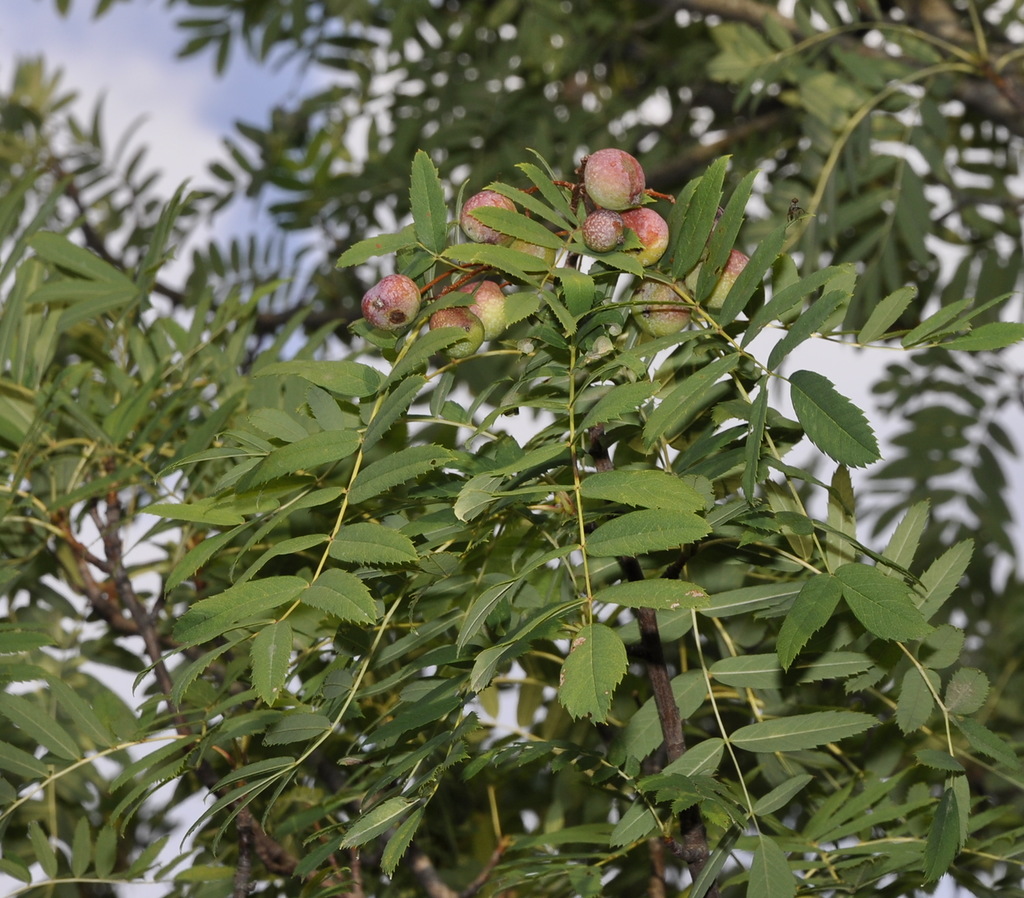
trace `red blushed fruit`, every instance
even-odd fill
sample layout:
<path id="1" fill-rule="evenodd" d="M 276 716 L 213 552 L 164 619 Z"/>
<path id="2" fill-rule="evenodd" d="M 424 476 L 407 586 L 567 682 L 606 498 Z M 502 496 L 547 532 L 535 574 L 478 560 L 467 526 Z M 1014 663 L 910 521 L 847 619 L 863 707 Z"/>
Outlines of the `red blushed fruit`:
<path id="1" fill-rule="evenodd" d="M 642 201 L 645 189 L 645 174 L 638 160 L 630 154 L 619 149 L 609 148 L 600 150 L 587 157 L 584 163 L 584 187 L 589 197 L 596 205 L 610 210 L 621 211 L 637 205 Z"/>
<path id="2" fill-rule="evenodd" d="M 471 212 L 482 207 L 492 207 L 501 208 L 511 211 L 515 211 L 515 204 L 508 198 L 493 191 L 485 190 L 472 195 L 464 204 L 460 214 L 460 226 L 470 240 L 477 243 L 496 244 L 507 244 L 513 239 L 483 224 Z"/>
<path id="3" fill-rule="evenodd" d="M 484 337 L 484 328 L 481 320 L 466 307 L 452 307 L 439 310 L 430 316 L 428 326 L 431 330 L 447 327 L 457 327 L 462 329 L 466 336 L 453 344 L 449 345 L 444 351 L 450 358 L 457 359 L 468 357 L 477 351 L 483 343 Z"/>
<path id="4" fill-rule="evenodd" d="M 722 273 L 712 292 L 706 301 L 705 306 L 712 311 L 719 311 L 723 306 L 726 298 L 739 273 L 743 271 L 749 260 L 749 256 L 738 250 L 732 249 Z"/>
<path id="5" fill-rule="evenodd" d="M 390 332 L 398 332 L 408 327 L 419 312 L 421 302 L 419 289 L 413 279 L 401 274 L 393 274 L 385 277 L 367 291 L 362 298 L 361 305 L 363 316 L 371 326 Z"/>
<path id="6" fill-rule="evenodd" d="M 625 226 L 623 218 L 618 212 L 602 208 L 590 213 L 583 222 L 581 233 L 584 244 L 591 250 L 595 252 L 609 252 L 622 243 L 623 239 Z"/>
<path id="7" fill-rule="evenodd" d="M 492 340 L 499 336 L 507 328 L 506 297 L 498 284 L 492 281 L 482 281 L 461 287 L 459 291 L 472 294 L 474 301 L 468 308 L 483 324 L 485 340 Z"/>
<path id="8" fill-rule="evenodd" d="M 669 335 L 679 332 L 690 322 L 691 308 L 682 301 L 673 288 L 667 284 L 651 280 L 643 280 L 632 296 L 632 301 L 639 304 L 633 306 L 632 313 L 639 326 L 645 333 L 656 337 Z"/>
<path id="9" fill-rule="evenodd" d="M 669 230 L 667 222 L 661 215 L 649 208 L 643 207 L 623 212 L 621 216 L 625 225 L 634 231 L 644 248 L 635 252 L 638 260 L 644 266 L 652 265 L 660 259 L 668 247 L 669 237 Z"/>

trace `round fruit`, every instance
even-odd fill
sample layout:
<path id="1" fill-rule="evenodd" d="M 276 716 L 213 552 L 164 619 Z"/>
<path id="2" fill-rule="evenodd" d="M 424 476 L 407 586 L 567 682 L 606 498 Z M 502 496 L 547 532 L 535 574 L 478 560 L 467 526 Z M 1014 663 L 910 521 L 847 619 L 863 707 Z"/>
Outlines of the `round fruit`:
<path id="1" fill-rule="evenodd" d="M 448 346 L 444 351 L 450 358 L 457 359 L 468 357 L 477 351 L 483 343 L 484 337 L 484 328 L 479 318 L 466 307 L 453 307 L 439 310 L 431 315 L 428 325 L 431 330 L 446 327 L 459 327 L 465 332 L 465 337 Z"/>
<path id="2" fill-rule="evenodd" d="M 615 211 L 601 208 L 590 213 L 584 221 L 581 231 L 583 242 L 591 250 L 597 252 L 609 252 L 622 243 L 623 239 L 625 226 L 622 215 Z"/>
<path id="3" fill-rule="evenodd" d="M 392 332 L 398 332 L 408 327 L 419 312 L 421 302 L 419 289 L 413 279 L 401 274 L 392 274 L 385 277 L 367 291 L 362 298 L 361 305 L 363 316 L 371 326 Z"/>
<path id="4" fill-rule="evenodd" d="M 509 244 L 512 238 L 497 231 L 483 224 L 472 212 L 480 207 L 492 207 L 515 211 L 515 205 L 510 199 L 493 191 L 485 190 L 475 194 L 465 201 L 460 214 L 460 226 L 464 232 L 473 242 L 491 244 Z"/>
<path id="5" fill-rule="evenodd" d="M 638 160 L 630 154 L 619 149 L 609 148 L 596 151 L 584 160 L 584 186 L 589 197 L 597 206 L 616 211 L 620 211 L 638 205 L 642 200 L 645 188 L 645 174 Z"/>
<path id="6" fill-rule="evenodd" d="M 459 289 L 473 296 L 474 301 L 468 308 L 480 321 L 484 327 L 484 340 L 494 340 L 507 328 L 506 297 L 499 285 L 492 281 L 485 281 L 464 286 Z"/>
<path id="7" fill-rule="evenodd" d="M 528 242 L 520 239 L 515 239 L 509 244 L 509 248 L 535 257 L 543 261 L 548 268 L 552 267 L 556 261 L 557 253 L 555 249 Z"/>
<path id="8" fill-rule="evenodd" d="M 749 260 L 749 256 L 738 250 L 732 249 L 721 274 L 712 291 L 703 304 L 709 311 L 718 311 L 723 307 L 726 297 L 739 274 L 745 267 Z M 698 265 L 686 278 L 686 284 L 691 289 L 695 289 L 702 265 Z"/>
<path id="9" fill-rule="evenodd" d="M 660 259 L 668 247 L 669 237 L 668 222 L 659 214 L 650 208 L 642 207 L 621 213 L 624 225 L 634 231 L 644 248 L 635 252 L 638 260 L 644 266 L 652 265 Z"/>
<path id="10" fill-rule="evenodd" d="M 631 297 L 635 304 L 632 313 L 641 329 L 646 333 L 655 337 L 673 334 L 682 330 L 689 322 L 691 315 L 691 308 L 682 301 L 674 289 L 666 283 L 644 279 Z"/>

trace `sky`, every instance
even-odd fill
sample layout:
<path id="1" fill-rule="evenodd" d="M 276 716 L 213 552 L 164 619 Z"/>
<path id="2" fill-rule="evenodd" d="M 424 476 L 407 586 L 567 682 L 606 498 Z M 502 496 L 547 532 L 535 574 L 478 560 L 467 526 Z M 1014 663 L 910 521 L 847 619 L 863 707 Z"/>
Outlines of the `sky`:
<path id="1" fill-rule="evenodd" d="M 133 0 L 127 4 L 118 3 L 101 19 L 93 22 L 90 15 L 96 0 L 73 0 L 71 14 L 63 20 L 56 13 L 54 0 L 3 0 L 0 16 L 0 85 L 9 86 L 16 57 L 43 55 L 51 65 L 63 69 L 63 87 L 79 94 L 78 114 L 87 119 L 97 98 L 103 97 L 109 137 L 115 139 L 141 120 L 135 144 L 148 146 L 147 164 L 163 173 L 157 188 L 168 196 L 182 182 L 190 179 L 195 187 L 207 183 L 206 166 L 221 154 L 222 140 L 237 119 L 263 123 L 270 108 L 294 95 L 311 75 L 292 69 L 259 68 L 236 55 L 225 77 L 216 76 L 208 53 L 182 61 L 175 57 L 181 39 L 162 0 Z M 841 392 L 867 411 L 870 420 L 878 420 L 869 384 L 880 365 L 893 360 L 893 353 L 871 353 L 821 341 L 812 341 L 795 356 L 789 370 L 800 366 L 827 373 Z M 1024 495 L 1024 476 L 1019 459 L 1012 473 L 1018 485 L 1018 495 Z M 242 230 L 244 211 L 221 224 Z"/>

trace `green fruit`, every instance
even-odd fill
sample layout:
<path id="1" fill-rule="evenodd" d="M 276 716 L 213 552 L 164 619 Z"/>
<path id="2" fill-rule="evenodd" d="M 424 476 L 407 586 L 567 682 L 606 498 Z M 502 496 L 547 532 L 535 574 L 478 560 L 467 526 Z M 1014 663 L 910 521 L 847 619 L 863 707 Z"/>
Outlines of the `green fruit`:
<path id="1" fill-rule="evenodd" d="M 473 296 L 474 302 L 467 308 L 479 319 L 484 327 L 484 340 L 492 340 L 501 335 L 507 326 L 506 297 L 499 285 L 492 281 L 483 281 L 465 286 L 459 289 Z"/>
<path id="2" fill-rule="evenodd" d="M 744 269 L 749 260 L 749 256 L 738 250 L 732 249 L 721 274 L 712 291 L 702 304 L 710 311 L 719 311 L 723 306 L 727 296 L 738 276 Z M 697 282 L 702 266 L 698 265 L 686 278 L 685 284 L 691 291 L 695 291 Z"/>
<path id="3" fill-rule="evenodd" d="M 631 299 L 635 304 L 632 310 L 632 314 L 641 329 L 647 334 L 657 337 L 670 335 L 681 331 L 689 323 L 691 316 L 691 308 L 684 302 L 670 285 L 657 281 L 644 279 L 633 294 Z"/>
<path id="4" fill-rule="evenodd" d="M 465 332 L 465 337 L 447 347 L 444 351 L 451 359 L 462 359 L 474 354 L 480 347 L 484 340 L 484 326 L 478 317 L 465 307 L 453 307 L 439 310 L 431 315 L 428 324 L 430 330 L 448 327 L 459 327 Z"/>

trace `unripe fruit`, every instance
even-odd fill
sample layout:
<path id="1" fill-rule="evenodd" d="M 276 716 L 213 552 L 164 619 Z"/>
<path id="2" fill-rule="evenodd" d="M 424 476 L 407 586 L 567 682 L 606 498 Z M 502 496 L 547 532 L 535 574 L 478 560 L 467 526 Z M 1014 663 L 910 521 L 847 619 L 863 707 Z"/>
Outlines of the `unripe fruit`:
<path id="1" fill-rule="evenodd" d="M 444 351 L 450 358 L 457 359 L 468 357 L 477 351 L 483 343 L 484 337 L 484 328 L 479 318 L 466 307 L 453 307 L 439 310 L 431 315 L 428 325 L 431 330 L 446 327 L 455 327 L 462 328 L 466 336 L 453 344 L 449 345 Z"/>
<path id="2" fill-rule="evenodd" d="M 367 291 L 362 298 L 361 305 L 363 316 L 371 326 L 392 332 L 398 332 L 408 327 L 419 312 L 421 302 L 419 289 L 413 279 L 401 274 L 392 274 L 385 277 Z"/>
<path id="3" fill-rule="evenodd" d="M 642 200 L 645 188 L 645 174 L 637 159 L 625 151 L 611 148 L 599 150 L 587 157 L 584 163 L 584 186 L 589 197 L 597 205 L 616 212 L 638 205 Z"/>
<path id="4" fill-rule="evenodd" d="M 669 240 L 669 228 L 667 222 L 660 214 L 649 208 L 643 207 L 623 212 L 621 216 L 625 225 L 634 231 L 645 248 L 635 251 L 637 260 L 644 266 L 652 265 L 660 259 L 667 249 Z"/>
<path id="5" fill-rule="evenodd" d="M 727 296 L 732 286 L 749 261 L 749 257 L 740 250 L 732 249 L 721 274 L 712 291 L 703 304 L 709 311 L 719 311 L 723 306 Z M 691 290 L 695 289 L 702 266 L 698 265 L 686 278 L 686 284 Z"/>
<path id="6" fill-rule="evenodd" d="M 683 302 L 673 288 L 665 283 L 644 279 L 632 295 L 633 301 L 640 304 L 633 307 L 632 313 L 639 326 L 645 333 L 656 337 L 669 335 L 681 331 L 689 322 L 691 315 L 691 308 Z"/>
<path id="7" fill-rule="evenodd" d="M 485 190 L 475 194 L 465 201 L 460 214 L 460 226 L 464 232 L 473 242 L 491 244 L 509 244 L 512 238 L 497 231 L 483 224 L 471 213 L 476 209 L 483 207 L 494 207 L 515 211 L 515 205 L 510 199 L 493 191 Z"/>
<path id="8" fill-rule="evenodd" d="M 535 257 L 543 261 L 549 268 L 554 265 L 558 253 L 555 249 L 528 242 L 517 238 L 512 241 L 509 248 Z"/>
<path id="9" fill-rule="evenodd" d="M 492 281 L 483 281 L 478 283 L 466 285 L 460 288 L 461 292 L 470 293 L 475 301 L 467 308 L 479 319 L 483 326 L 485 340 L 494 340 L 507 328 L 506 297 L 499 285 Z"/>
<path id="10" fill-rule="evenodd" d="M 622 215 L 615 211 L 601 208 L 590 213 L 584 221 L 581 230 L 583 242 L 591 250 L 597 252 L 609 252 L 622 243 L 623 239 L 625 226 Z"/>

